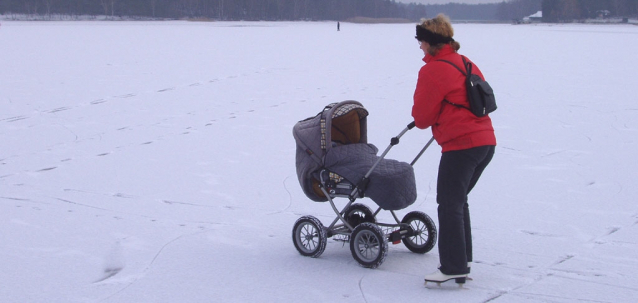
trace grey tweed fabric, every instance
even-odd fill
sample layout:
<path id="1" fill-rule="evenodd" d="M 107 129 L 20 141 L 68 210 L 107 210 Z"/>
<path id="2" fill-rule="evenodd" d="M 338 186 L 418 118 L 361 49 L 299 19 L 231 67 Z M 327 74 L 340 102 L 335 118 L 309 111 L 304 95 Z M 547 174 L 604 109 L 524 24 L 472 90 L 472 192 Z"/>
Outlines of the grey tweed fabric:
<path id="1" fill-rule="evenodd" d="M 366 191 L 365 196 L 370 198 L 381 207 L 386 210 L 397 210 L 405 208 L 414 203 L 417 197 L 415 177 L 413 167 L 407 163 L 384 158 L 372 172 L 369 177 L 370 181 Z M 376 155 L 378 150 L 373 144 L 350 144 L 333 147 L 328 151 L 325 157 L 325 168 L 340 175 L 352 183 L 357 184 L 365 175 L 380 157 Z"/>

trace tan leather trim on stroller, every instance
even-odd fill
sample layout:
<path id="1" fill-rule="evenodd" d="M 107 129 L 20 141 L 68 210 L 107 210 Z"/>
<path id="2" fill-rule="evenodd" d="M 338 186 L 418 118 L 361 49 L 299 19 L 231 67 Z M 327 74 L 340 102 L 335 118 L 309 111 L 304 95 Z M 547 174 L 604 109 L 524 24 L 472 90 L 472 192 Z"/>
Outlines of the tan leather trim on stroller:
<path id="1" fill-rule="evenodd" d="M 353 110 L 348 113 L 344 115 L 332 119 L 331 137 L 332 141 L 341 144 L 348 144 L 359 143 L 361 139 L 361 126 L 359 113 L 355 110 Z"/>

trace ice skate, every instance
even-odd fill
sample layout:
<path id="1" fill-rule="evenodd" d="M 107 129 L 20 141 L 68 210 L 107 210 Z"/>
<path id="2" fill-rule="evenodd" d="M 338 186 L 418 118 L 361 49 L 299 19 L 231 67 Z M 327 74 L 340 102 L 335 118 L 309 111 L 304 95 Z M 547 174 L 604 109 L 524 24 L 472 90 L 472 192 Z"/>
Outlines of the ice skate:
<path id="1" fill-rule="evenodd" d="M 438 287 L 439 286 L 444 282 L 454 279 L 457 284 L 461 287 L 466 282 L 467 274 L 455 275 L 448 275 L 444 274 L 439 270 L 436 271 L 436 272 L 426 275 L 424 281 L 425 279 L 425 284 L 426 286 L 428 282 L 432 282 L 437 283 Z"/>

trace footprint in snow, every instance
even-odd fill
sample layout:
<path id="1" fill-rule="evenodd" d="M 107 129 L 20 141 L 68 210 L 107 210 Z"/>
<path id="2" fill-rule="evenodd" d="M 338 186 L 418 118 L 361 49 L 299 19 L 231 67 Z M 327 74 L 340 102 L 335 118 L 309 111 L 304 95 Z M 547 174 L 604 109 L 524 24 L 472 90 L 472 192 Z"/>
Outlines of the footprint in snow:
<path id="1" fill-rule="evenodd" d="M 72 108 L 68 107 L 59 107 L 61 108 L 56 108 L 51 110 L 45 111 L 48 113 L 54 113 L 62 111 L 70 110 Z"/>
<path id="2" fill-rule="evenodd" d="M 105 257 L 104 262 L 103 271 L 102 269 L 101 277 L 94 282 L 95 283 L 101 282 L 110 278 L 116 275 L 124 269 L 125 265 L 123 254 L 123 250 L 120 241 L 117 241 Z"/>
<path id="3" fill-rule="evenodd" d="M 56 167 L 47 167 L 49 168 L 44 168 L 37 171 L 37 172 L 41 172 L 48 171 L 58 168 Z"/>
<path id="4" fill-rule="evenodd" d="M 17 117 L 6 118 L 8 119 L 3 119 L 3 121 L 10 122 L 14 122 L 26 119 L 28 118 L 24 116 L 15 116 Z"/>
<path id="5" fill-rule="evenodd" d="M 136 96 L 136 94 L 132 94 L 132 93 L 130 94 L 126 94 L 118 96 L 115 97 L 119 98 L 128 98 Z"/>

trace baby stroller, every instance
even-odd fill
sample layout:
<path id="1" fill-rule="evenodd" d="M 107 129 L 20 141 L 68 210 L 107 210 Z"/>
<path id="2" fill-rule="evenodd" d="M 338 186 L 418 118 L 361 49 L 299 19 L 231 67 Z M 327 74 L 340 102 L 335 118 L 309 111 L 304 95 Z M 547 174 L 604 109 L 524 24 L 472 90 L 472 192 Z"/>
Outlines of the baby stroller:
<path id="1" fill-rule="evenodd" d="M 411 164 L 384 158 L 391 148 L 398 143 L 401 136 L 414 127 L 414 123 L 409 124 L 397 137 L 392 138 L 391 143 L 381 156 L 377 156 L 378 149 L 367 141 L 367 120 L 368 112 L 359 102 L 350 100 L 328 105 L 317 115 L 298 122 L 292 130 L 297 145 L 296 154 L 296 167 L 298 179 L 306 196 L 316 202 L 328 201 L 337 217 L 326 227 L 315 216 L 303 216 L 295 222 L 292 232 L 293 243 L 301 255 L 317 258 L 324 252 L 328 238 L 349 243 L 353 258 L 363 267 L 375 268 L 382 264 L 388 251 L 388 242 L 395 244 L 403 243 L 411 252 L 423 254 L 431 250 L 435 244 L 437 236 L 436 226 L 428 215 L 419 211 L 411 211 L 400 220 L 394 211 L 409 207 L 416 199 L 416 189 L 413 165 L 432 142 L 432 138 Z M 382 209 L 390 211 L 396 223 L 385 223 L 377 222 L 377 215 Z M 355 202 L 356 198 L 371 198 L 379 206 L 374 212 L 364 204 Z M 337 209 L 333 199 L 338 197 L 350 199 L 342 210 Z"/>

